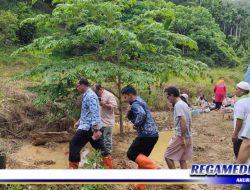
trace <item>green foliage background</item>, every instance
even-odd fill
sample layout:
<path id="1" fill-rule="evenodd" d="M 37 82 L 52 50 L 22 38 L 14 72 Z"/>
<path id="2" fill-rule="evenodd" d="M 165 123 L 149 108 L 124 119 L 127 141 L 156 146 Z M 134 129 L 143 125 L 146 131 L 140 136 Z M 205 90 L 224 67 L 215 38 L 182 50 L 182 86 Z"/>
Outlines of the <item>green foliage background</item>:
<path id="1" fill-rule="evenodd" d="M 121 101 L 119 91 L 121 87 L 127 84 L 134 84 L 153 107 L 157 99 L 161 94 L 161 88 L 167 84 L 174 84 L 190 92 L 190 96 L 195 96 L 201 89 L 210 95 L 213 83 L 220 78 L 225 78 L 231 93 L 236 82 L 243 79 L 243 74 L 249 62 L 249 34 L 250 28 L 249 3 L 243 0 L 235 1 L 212 0 L 193 0 L 189 1 L 179 0 L 168 1 L 164 0 L 68 0 L 35 0 L 10 1 L 4 0 L 0 6 L 0 56 L 0 71 L 4 71 L 2 77 L 14 76 L 14 79 L 29 79 L 34 83 L 27 89 L 38 94 L 34 102 L 41 110 L 48 105 L 54 105 L 48 114 L 49 120 L 66 116 L 77 117 L 80 109 L 76 106 L 75 100 L 78 95 L 75 89 L 75 83 L 82 76 L 87 77 L 92 83 L 97 82 L 110 86 Z M 12 69 L 14 66 L 20 69 Z"/>

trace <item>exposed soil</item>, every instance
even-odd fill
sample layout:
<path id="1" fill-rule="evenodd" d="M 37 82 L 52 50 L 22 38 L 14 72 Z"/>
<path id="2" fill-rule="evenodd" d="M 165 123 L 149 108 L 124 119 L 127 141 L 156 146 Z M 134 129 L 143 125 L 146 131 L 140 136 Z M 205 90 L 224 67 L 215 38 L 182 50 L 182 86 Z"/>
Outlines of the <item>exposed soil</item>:
<path id="1" fill-rule="evenodd" d="M 231 140 L 232 126 L 232 120 L 226 120 L 222 118 L 222 114 L 218 112 L 212 111 L 212 112 L 201 115 L 193 119 L 193 141 L 194 151 L 193 160 L 188 163 L 189 168 L 192 163 L 201 164 L 212 163 L 216 164 L 219 163 L 234 163 L 235 159 L 233 153 Z M 67 167 L 67 154 L 66 154 L 68 147 L 68 143 L 64 143 L 60 144 L 56 143 L 48 143 L 45 145 L 36 147 L 31 145 L 31 142 L 27 140 L 23 141 L 12 139 L 1 139 L 1 143 L 4 143 L 6 151 L 8 149 L 8 158 L 7 167 L 12 169 L 21 168 L 58 168 L 63 169 Z M 159 141 L 155 147 L 150 157 L 163 169 L 167 169 L 163 155 L 172 134 L 170 117 L 169 113 L 161 112 L 154 112 L 153 114 L 161 130 Z M 129 130 L 124 136 L 114 135 L 113 140 L 113 148 L 114 168 L 123 169 L 136 168 L 136 164 L 128 160 L 126 156 L 126 151 L 136 135 L 133 131 Z M 206 190 L 238 190 L 239 186 L 229 185 L 191 185 L 188 189 L 197 190 L 203 189 Z M 168 189 L 175 190 L 182 189 L 182 186 L 170 185 L 148 185 L 147 189 L 151 190 L 156 189 Z M 112 189 L 118 189 L 123 190 L 128 189 L 129 185 L 116 185 L 109 187 Z M 70 189 L 69 186 L 48 186 L 51 189 Z M 47 188 L 44 186 L 38 186 L 42 189 Z M 86 149 L 90 150 L 89 145 Z M 74 186 L 75 189 L 80 186 Z M 125 129 L 130 127 L 128 125 Z"/>

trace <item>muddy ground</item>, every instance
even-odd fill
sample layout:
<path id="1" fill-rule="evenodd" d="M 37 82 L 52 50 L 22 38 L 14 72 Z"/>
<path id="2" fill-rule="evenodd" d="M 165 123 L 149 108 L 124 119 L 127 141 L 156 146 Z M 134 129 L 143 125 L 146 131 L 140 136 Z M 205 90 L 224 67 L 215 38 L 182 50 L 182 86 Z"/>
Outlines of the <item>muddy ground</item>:
<path id="1" fill-rule="evenodd" d="M 235 161 L 233 153 L 231 139 L 233 120 L 226 120 L 222 118 L 222 113 L 212 111 L 212 112 L 201 115 L 193 119 L 193 141 L 194 151 L 193 160 L 188 163 L 189 167 L 193 163 L 199 164 L 214 163 L 214 164 L 221 163 L 234 163 Z M 67 152 L 68 143 L 59 144 L 57 143 L 47 143 L 46 145 L 37 147 L 32 146 L 30 140 L 23 140 L 11 139 L 0 139 L 1 143 L 8 152 L 8 157 L 7 166 L 9 169 L 32 168 L 58 168 L 63 169 L 67 167 L 67 156 L 63 153 Z M 164 112 L 154 112 L 154 116 L 161 130 L 159 141 L 151 155 L 151 158 L 163 169 L 167 169 L 163 156 L 166 147 L 171 137 L 172 133 L 170 115 Z M 127 132 L 124 136 L 114 135 L 113 140 L 113 148 L 114 168 L 123 169 L 136 168 L 135 164 L 126 158 L 126 152 L 130 144 L 135 136 L 135 132 Z M 227 185 L 191 185 L 188 189 L 197 190 L 235 190 L 240 188 L 237 186 Z M 183 189 L 179 186 L 173 185 L 162 185 L 158 186 L 154 185 L 148 185 L 147 190 L 164 189 L 176 190 Z M 33 188 L 44 189 L 80 189 L 80 186 L 46 186 L 32 186 Z M 108 188 L 109 189 L 116 189 L 123 190 L 128 189 L 129 185 L 115 185 Z M 86 148 L 90 151 L 90 146 Z"/>

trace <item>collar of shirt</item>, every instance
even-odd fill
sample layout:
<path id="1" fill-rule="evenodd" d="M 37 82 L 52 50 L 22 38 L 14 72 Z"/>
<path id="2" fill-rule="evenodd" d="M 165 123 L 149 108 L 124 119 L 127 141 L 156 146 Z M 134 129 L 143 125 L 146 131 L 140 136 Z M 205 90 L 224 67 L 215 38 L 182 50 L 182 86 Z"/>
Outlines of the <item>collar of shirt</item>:
<path id="1" fill-rule="evenodd" d="M 131 102 L 130 101 L 130 105 L 131 105 L 137 100 L 138 96 Z"/>
<path id="2" fill-rule="evenodd" d="M 101 97 L 105 96 L 107 92 L 105 89 L 104 89 L 101 95 L 99 96 Z"/>
<path id="3" fill-rule="evenodd" d="M 88 89 L 83 95 L 84 98 L 91 90 L 91 88 L 88 88 Z"/>
<path id="4" fill-rule="evenodd" d="M 245 94 L 247 95 L 244 95 L 240 97 L 237 98 L 237 102 L 238 101 L 245 98 L 250 98 L 250 94 Z"/>

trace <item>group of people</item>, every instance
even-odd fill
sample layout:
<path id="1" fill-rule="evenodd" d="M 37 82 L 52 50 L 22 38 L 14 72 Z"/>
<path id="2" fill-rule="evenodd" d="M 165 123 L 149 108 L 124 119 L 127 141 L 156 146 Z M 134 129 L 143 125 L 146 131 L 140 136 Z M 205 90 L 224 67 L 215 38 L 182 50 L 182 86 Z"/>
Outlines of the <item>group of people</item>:
<path id="1" fill-rule="evenodd" d="M 104 166 L 109 169 L 113 168 L 112 161 L 112 128 L 115 123 L 115 116 L 114 112 L 117 106 L 117 102 L 115 96 L 98 84 L 91 86 L 87 79 L 81 78 L 77 85 L 77 90 L 83 94 L 81 114 L 80 118 L 75 124 L 77 130 L 70 143 L 69 150 L 69 168 L 77 169 L 80 161 L 80 153 L 83 147 L 89 142 L 93 148 L 101 151 Z M 121 93 L 123 97 L 124 101 L 128 103 L 127 117 L 133 124 L 134 129 L 137 131 L 137 136 L 130 146 L 127 152 L 127 157 L 138 165 L 138 169 L 159 169 L 159 166 L 149 158 L 149 156 L 158 140 L 159 134 L 156 123 L 152 116 L 147 104 L 137 93 L 136 89 L 133 86 L 129 85 L 122 89 Z M 174 125 L 175 133 L 166 149 L 164 156 L 167 164 L 170 169 L 175 169 L 175 161 L 179 161 L 181 169 L 186 169 L 187 165 L 186 161 L 192 159 L 192 134 L 191 130 L 192 122 L 190 110 L 186 95 L 180 93 L 176 87 L 171 86 L 164 90 L 167 100 L 173 105 L 174 111 Z M 233 148 L 237 163 L 241 164 L 246 163 L 250 156 L 250 84 L 243 81 L 236 85 L 235 94 L 237 98 L 234 108 L 234 130 L 232 136 Z M 217 95 L 215 96 L 216 108 L 220 107 L 225 95 L 226 90 L 223 80 L 215 86 L 214 90 Z M 144 185 L 138 184 L 134 186 L 139 189 L 143 189 Z M 242 186 L 242 190 L 250 188 L 249 186 Z"/>
<path id="2" fill-rule="evenodd" d="M 114 111 L 117 106 L 116 98 L 112 93 L 104 89 L 101 85 L 97 84 L 91 87 L 89 81 L 83 78 L 79 80 L 77 85 L 77 89 L 83 96 L 81 110 L 81 114 L 80 119 L 76 122 L 74 126 L 77 130 L 75 134 L 70 143 L 69 150 L 69 168 L 77 169 L 79 165 L 80 159 L 80 153 L 83 147 L 89 142 L 92 146 L 94 148 L 101 151 L 103 157 L 102 160 L 104 165 L 108 168 L 112 168 L 112 158 L 111 154 L 112 150 L 112 128 L 115 124 L 115 120 Z"/>
<path id="3" fill-rule="evenodd" d="M 201 109 L 206 110 L 206 109 L 213 110 L 219 110 L 223 107 L 222 106 L 226 107 L 235 105 L 234 104 L 234 99 L 232 98 L 227 97 L 227 91 L 225 81 L 221 79 L 215 85 L 213 90 L 214 94 L 213 101 L 213 105 L 210 104 L 208 100 L 202 92 L 197 99 L 196 103 Z"/>
<path id="4" fill-rule="evenodd" d="M 98 84 L 91 86 L 88 80 L 82 77 L 77 84 L 77 90 L 83 94 L 81 114 L 80 119 L 75 124 L 77 130 L 69 145 L 69 168 L 76 169 L 79 167 L 81 149 L 89 142 L 93 148 L 101 151 L 103 163 L 105 167 L 110 169 L 113 168 L 112 161 L 112 127 L 114 126 L 115 120 L 114 111 L 117 106 L 116 97 L 111 93 Z M 137 131 L 137 135 L 127 151 L 127 157 L 138 165 L 138 169 L 159 169 L 159 166 L 149 158 L 149 156 L 158 140 L 159 134 L 156 123 L 151 114 L 146 102 L 142 98 L 137 95 L 136 89 L 133 86 L 129 85 L 122 89 L 121 93 L 123 97 L 124 101 L 128 103 L 127 117 L 133 124 L 134 129 Z M 176 87 L 171 86 L 165 89 L 166 98 L 174 107 L 174 115 L 175 135 L 171 140 L 167 148 L 164 156 L 167 164 L 170 169 L 175 169 L 175 165 L 174 161 L 179 161 L 181 169 L 186 169 L 187 165 L 186 161 L 192 159 L 192 148 L 191 135 L 192 137 L 191 127 L 192 123 L 190 110 L 188 104 L 181 99 L 179 91 Z M 144 184 L 136 184 L 135 188 L 140 189 L 144 189 Z"/>

